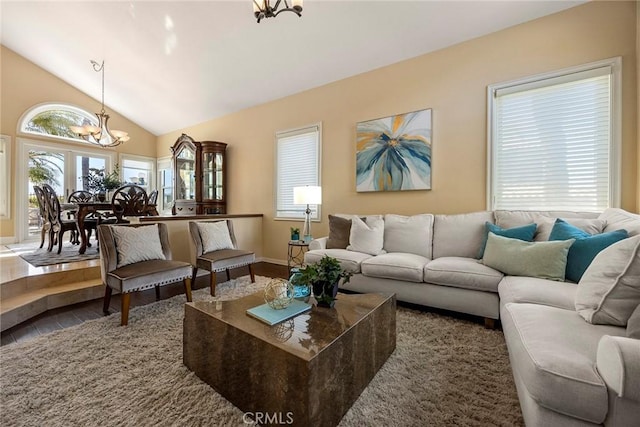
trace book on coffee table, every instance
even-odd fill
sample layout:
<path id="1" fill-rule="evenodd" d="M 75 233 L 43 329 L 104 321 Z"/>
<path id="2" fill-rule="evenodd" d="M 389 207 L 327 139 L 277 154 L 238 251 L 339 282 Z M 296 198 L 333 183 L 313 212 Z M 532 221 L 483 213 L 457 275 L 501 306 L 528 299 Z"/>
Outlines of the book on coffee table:
<path id="1" fill-rule="evenodd" d="M 283 309 L 277 309 L 271 308 L 267 303 L 246 310 L 247 314 L 269 325 L 273 325 L 289 319 L 307 311 L 311 309 L 312 305 L 293 299 L 290 305 Z"/>

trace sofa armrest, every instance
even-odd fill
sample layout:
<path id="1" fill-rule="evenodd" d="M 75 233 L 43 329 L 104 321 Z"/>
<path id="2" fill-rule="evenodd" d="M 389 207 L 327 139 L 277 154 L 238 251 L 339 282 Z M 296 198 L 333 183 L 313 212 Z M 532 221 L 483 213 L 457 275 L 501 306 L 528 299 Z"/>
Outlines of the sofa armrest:
<path id="1" fill-rule="evenodd" d="M 309 244 L 309 250 L 311 250 L 326 249 L 326 243 L 328 238 L 327 236 L 319 238 L 315 239 L 313 239 Z"/>
<path id="2" fill-rule="evenodd" d="M 640 340 L 631 338 L 604 335 L 599 342 L 597 352 L 596 366 L 598 371 L 604 380 L 610 390 L 614 391 L 619 397 L 640 402 L 640 354 Z"/>

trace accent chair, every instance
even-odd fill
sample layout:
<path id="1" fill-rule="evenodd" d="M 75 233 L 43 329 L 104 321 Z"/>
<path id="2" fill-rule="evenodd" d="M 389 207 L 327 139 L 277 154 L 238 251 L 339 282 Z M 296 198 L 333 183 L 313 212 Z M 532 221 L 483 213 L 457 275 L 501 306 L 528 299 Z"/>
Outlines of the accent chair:
<path id="1" fill-rule="evenodd" d="M 198 269 L 200 268 L 210 271 L 210 294 L 215 297 L 216 279 L 216 272 L 226 271 L 227 280 L 230 280 L 229 269 L 248 266 L 251 282 L 256 282 L 252 266 L 255 261 L 255 256 L 254 252 L 238 249 L 231 219 L 214 221 L 189 222 L 189 229 L 191 237 L 192 251 L 192 261 L 193 267 L 192 280 L 195 281 Z"/>
<path id="2" fill-rule="evenodd" d="M 108 316 L 111 297 L 113 289 L 121 293 L 121 326 L 127 325 L 131 293 L 156 287 L 156 298 L 159 299 L 159 287 L 183 280 L 187 302 L 192 302 L 191 289 L 191 265 L 186 262 L 172 260 L 172 256 L 166 223 L 157 224 L 133 224 L 99 225 L 98 230 L 98 238 L 100 247 L 101 269 L 102 280 L 105 285 L 105 293 L 103 309 L 104 314 Z"/>

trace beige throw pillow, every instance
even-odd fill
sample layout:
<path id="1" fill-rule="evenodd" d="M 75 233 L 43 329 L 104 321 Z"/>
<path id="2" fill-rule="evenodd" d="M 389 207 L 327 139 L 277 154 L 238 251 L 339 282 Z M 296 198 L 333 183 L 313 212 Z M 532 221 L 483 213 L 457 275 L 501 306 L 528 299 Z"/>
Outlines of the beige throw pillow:
<path id="1" fill-rule="evenodd" d="M 138 262 L 158 259 L 162 260 L 166 259 L 163 252 L 158 229 L 158 223 L 153 225 L 136 227 L 120 226 L 111 226 L 111 230 L 115 241 L 117 257 L 117 268 Z"/>
<path id="2" fill-rule="evenodd" d="M 349 242 L 346 250 L 364 253 L 372 255 L 378 255 L 386 252 L 383 250 L 384 232 L 384 220 L 378 216 L 368 216 L 365 222 L 355 215 L 352 219 Z"/>
<path id="3" fill-rule="evenodd" d="M 625 326 L 634 310 L 640 302 L 640 234 L 618 242 L 601 251 L 594 259 L 583 275 L 578 285 L 575 300 L 575 307 L 578 313 L 589 323 Z"/>
<path id="4" fill-rule="evenodd" d="M 207 253 L 224 249 L 234 249 L 234 247 L 229 232 L 226 220 L 210 222 L 199 222 L 197 223 L 203 246 L 203 253 Z"/>
<path id="5" fill-rule="evenodd" d="M 559 281 L 564 281 L 568 250 L 575 240 L 571 239 L 562 241 L 536 242 L 530 242 L 499 236 L 489 231 L 489 233 L 482 263 L 508 275 L 535 277 Z"/>

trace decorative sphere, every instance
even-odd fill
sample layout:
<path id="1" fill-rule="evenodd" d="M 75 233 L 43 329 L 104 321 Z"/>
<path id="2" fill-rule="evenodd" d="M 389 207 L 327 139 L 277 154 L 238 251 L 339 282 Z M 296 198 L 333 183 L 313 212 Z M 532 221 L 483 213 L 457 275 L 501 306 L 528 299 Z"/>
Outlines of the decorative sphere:
<path id="1" fill-rule="evenodd" d="M 287 280 L 276 278 L 268 282 L 264 290 L 264 298 L 266 303 L 273 309 L 283 309 L 290 305 L 290 304 L 293 299 L 294 292 L 293 287 Z"/>

